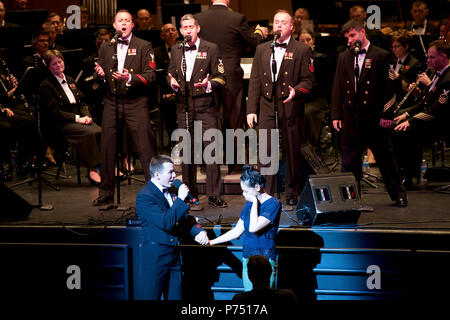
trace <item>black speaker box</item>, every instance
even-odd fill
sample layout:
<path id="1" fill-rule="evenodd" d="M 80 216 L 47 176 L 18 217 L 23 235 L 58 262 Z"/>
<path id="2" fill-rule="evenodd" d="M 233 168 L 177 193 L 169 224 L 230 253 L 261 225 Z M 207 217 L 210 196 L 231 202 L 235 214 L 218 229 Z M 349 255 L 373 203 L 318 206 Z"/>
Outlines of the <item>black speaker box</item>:
<path id="1" fill-rule="evenodd" d="M 339 174 L 327 175 L 310 176 L 303 190 L 296 210 L 298 219 L 305 225 L 314 225 L 326 223 L 356 223 L 360 215 L 362 206 L 355 177 L 350 173 L 343 173 Z"/>
<path id="2" fill-rule="evenodd" d="M 33 205 L 31 204 L 4 184 L 0 182 L 0 207 L 1 205 L 0 214 L 0 220 L 17 220 L 26 219 L 29 215 L 32 209 L 33 209 Z"/>

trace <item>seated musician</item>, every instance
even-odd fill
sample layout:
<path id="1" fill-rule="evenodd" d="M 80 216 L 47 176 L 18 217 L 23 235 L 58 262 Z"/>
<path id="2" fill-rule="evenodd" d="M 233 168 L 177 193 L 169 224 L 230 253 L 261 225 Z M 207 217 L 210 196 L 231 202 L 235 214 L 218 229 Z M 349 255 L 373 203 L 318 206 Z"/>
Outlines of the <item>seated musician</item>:
<path id="1" fill-rule="evenodd" d="M 50 73 L 47 79 L 40 84 L 39 92 L 42 112 L 42 124 L 43 130 L 51 136 L 60 135 L 66 140 L 74 145 L 78 154 L 85 163 L 89 169 L 88 179 L 93 184 L 98 185 L 100 182 L 100 176 L 96 169 L 101 162 L 100 141 L 101 128 L 94 123 L 90 115 L 88 106 L 83 101 L 83 94 L 77 88 L 74 81 L 71 77 L 64 75 L 65 66 L 62 54 L 57 50 L 49 50 L 45 56 L 45 62 Z"/>
<path id="2" fill-rule="evenodd" d="M 428 51 L 428 65 L 434 72 L 434 76 L 431 78 L 424 73 L 419 75 L 418 81 L 427 86 L 416 104 L 408 108 L 404 109 L 400 115 L 394 119 L 396 124 L 395 130 L 400 133 L 396 137 L 395 147 L 399 165 L 403 171 L 406 185 L 412 183 L 411 178 L 418 175 L 421 161 L 423 157 L 423 146 L 428 137 L 437 130 L 447 130 L 446 134 L 448 135 L 448 126 L 446 122 L 450 115 L 450 110 L 448 98 L 450 90 L 450 70 L 449 66 L 450 50 L 450 45 L 443 40 L 437 40 L 430 43 Z"/>

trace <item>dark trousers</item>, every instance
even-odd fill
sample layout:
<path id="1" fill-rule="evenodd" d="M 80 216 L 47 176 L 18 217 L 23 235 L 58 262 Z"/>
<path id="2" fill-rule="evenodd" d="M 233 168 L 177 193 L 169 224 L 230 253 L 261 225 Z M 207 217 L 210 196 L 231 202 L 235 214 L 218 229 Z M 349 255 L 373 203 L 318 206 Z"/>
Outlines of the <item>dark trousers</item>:
<path id="1" fill-rule="evenodd" d="M 181 281 L 181 257 L 178 247 L 174 247 L 162 245 L 155 243 L 147 243 L 149 242 L 143 244 L 143 262 L 141 265 L 144 284 L 143 287 L 143 299 L 148 300 L 161 300 L 163 293 L 166 300 L 182 300 Z"/>
<path id="2" fill-rule="evenodd" d="M 278 122 L 280 131 L 279 147 L 282 148 L 282 157 L 285 162 L 285 190 L 286 196 L 296 196 L 300 193 L 304 179 L 301 172 L 302 158 L 300 148 L 302 141 L 302 136 L 301 131 L 303 120 L 298 114 L 293 114 L 285 110 L 286 107 L 280 100 L 279 105 L 279 118 Z M 276 128 L 275 119 L 273 103 L 266 99 L 262 98 L 263 102 L 261 104 L 261 111 L 259 117 L 259 129 L 267 129 L 267 140 L 268 144 L 267 149 L 269 154 L 280 151 L 277 147 L 274 151 L 271 145 L 271 130 Z M 276 187 L 276 175 L 266 175 L 266 190 L 270 195 L 274 195 Z"/>
<path id="3" fill-rule="evenodd" d="M 376 121 L 371 120 L 376 117 L 358 117 L 350 111 L 345 111 L 342 132 L 342 172 L 352 172 L 359 182 L 362 177 L 362 157 L 364 150 L 368 147 L 372 150 L 387 190 L 392 200 L 395 200 L 400 197 L 405 197 L 405 189 L 402 185 L 398 166 L 394 154 L 391 138 L 390 130 L 381 128 Z"/>
<path id="4" fill-rule="evenodd" d="M 217 107 L 213 106 L 196 106 L 196 98 L 189 97 L 189 105 L 188 118 L 192 144 L 191 153 L 191 164 L 182 164 L 182 168 L 183 182 L 189 187 L 190 191 L 194 196 L 198 196 L 196 177 L 195 178 L 197 165 L 194 162 L 194 150 L 193 146 L 194 138 L 193 130 L 194 125 L 194 121 L 202 121 L 202 137 L 198 137 L 197 139 L 201 139 L 204 148 L 214 141 L 203 141 L 203 134 L 209 129 L 217 129 Z M 222 181 L 220 173 L 220 164 L 213 163 L 211 164 L 206 164 L 206 192 L 207 196 L 219 196 L 220 194 Z M 178 127 L 182 129 L 186 129 L 186 113 L 183 102 L 178 113 Z M 201 158 L 203 163 L 203 154 Z M 184 97 L 180 97 L 180 99 L 184 99 Z"/>
<path id="5" fill-rule="evenodd" d="M 146 182 L 150 179 L 149 163 L 154 154 L 154 137 L 150 123 L 148 106 L 146 97 L 141 97 L 134 100 L 129 100 L 125 99 L 119 102 L 119 123 L 125 123 L 132 140 L 137 150 L 138 154 L 144 173 Z M 101 166 L 101 183 L 99 196 L 113 197 L 114 193 L 116 148 L 116 122 L 115 97 L 107 96 L 104 100 L 104 110 L 102 119 L 102 123 Z"/>

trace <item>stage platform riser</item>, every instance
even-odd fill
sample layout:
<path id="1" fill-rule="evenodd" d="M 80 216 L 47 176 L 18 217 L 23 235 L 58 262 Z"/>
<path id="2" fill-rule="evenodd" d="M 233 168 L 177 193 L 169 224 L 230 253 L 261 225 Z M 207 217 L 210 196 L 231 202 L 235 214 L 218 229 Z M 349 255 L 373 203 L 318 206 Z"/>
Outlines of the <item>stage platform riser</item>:
<path id="1" fill-rule="evenodd" d="M 362 230 L 314 227 L 309 229 L 303 228 L 283 228 L 278 231 L 278 287 L 293 289 L 302 302 L 318 300 L 377 300 L 430 299 L 446 297 L 446 288 L 450 287 L 450 234 L 445 232 L 421 232 L 410 230 Z M 0 227 L 0 253 L 2 260 L 0 267 L 2 290 L 10 293 L 9 297 L 40 297 L 112 299 L 125 300 L 141 299 L 146 275 L 141 272 L 139 267 L 143 262 L 141 257 L 142 231 L 139 227 L 86 228 L 78 227 L 11 227 Z M 199 301 L 231 299 L 235 293 L 242 292 L 242 241 L 237 240 L 223 246 L 205 247 L 196 246 L 191 240 L 182 246 L 184 273 L 184 296 Z M 67 271 L 69 266 L 78 266 L 81 274 L 81 289 L 69 289 L 66 281 L 74 274 Z M 207 229 L 211 238 L 228 231 L 230 227 L 215 226 Z"/>

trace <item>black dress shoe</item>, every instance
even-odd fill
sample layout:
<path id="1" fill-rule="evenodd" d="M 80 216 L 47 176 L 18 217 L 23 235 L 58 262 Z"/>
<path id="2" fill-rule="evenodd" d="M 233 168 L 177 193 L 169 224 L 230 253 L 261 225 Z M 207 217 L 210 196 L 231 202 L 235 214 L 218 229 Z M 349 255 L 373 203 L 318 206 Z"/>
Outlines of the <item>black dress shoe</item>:
<path id="1" fill-rule="evenodd" d="M 408 205 L 407 199 L 403 197 L 399 197 L 399 198 L 395 200 L 395 204 L 394 204 L 396 207 L 403 208 L 407 207 Z"/>
<path id="2" fill-rule="evenodd" d="M 114 200 L 110 197 L 104 196 L 100 196 L 92 202 L 92 205 L 95 206 L 103 206 L 111 204 L 113 204 Z"/>
<path id="3" fill-rule="evenodd" d="M 224 208 L 228 206 L 226 202 L 218 198 L 218 197 L 213 196 L 208 198 L 208 203 L 213 206 L 221 208 Z"/>

